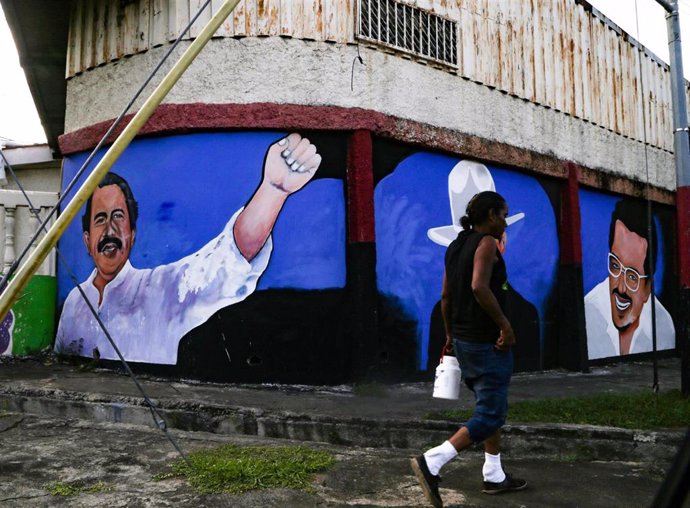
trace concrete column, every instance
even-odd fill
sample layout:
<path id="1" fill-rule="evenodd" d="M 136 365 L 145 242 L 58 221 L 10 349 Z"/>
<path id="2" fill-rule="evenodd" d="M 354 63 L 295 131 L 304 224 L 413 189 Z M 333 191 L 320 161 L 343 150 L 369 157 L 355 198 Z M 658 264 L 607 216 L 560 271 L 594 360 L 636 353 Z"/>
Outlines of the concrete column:
<path id="1" fill-rule="evenodd" d="M 378 374 L 381 355 L 386 353 L 381 348 L 378 338 L 375 235 L 374 212 L 373 147 L 371 131 L 359 130 L 352 133 L 348 142 L 347 173 L 346 181 L 347 189 L 347 287 L 351 307 L 352 365 L 352 377 L 357 380 L 373 378 Z"/>
<path id="2" fill-rule="evenodd" d="M 679 289 L 680 293 L 676 335 L 677 344 L 681 352 L 681 389 L 685 398 L 690 397 L 690 186 L 679 186 L 676 195 L 678 239 L 677 246 L 679 273 Z"/>
<path id="3" fill-rule="evenodd" d="M 38 208 L 34 209 L 30 209 L 30 216 L 31 230 L 34 232 L 38 232 L 40 228 L 41 220 L 41 214 L 42 208 Z M 41 265 L 40 269 L 36 271 L 36 275 L 50 275 L 49 264 L 49 259 L 52 255 L 49 255 L 45 262 Z M 31 251 L 35 250 L 42 235 L 40 235 L 35 237 L 31 245 Z"/>
<path id="4" fill-rule="evenodd" d="M 681 391 L 686 398 L 690 396 L 690 143 L 688 128 L 688 112 L 686 94 L 686 83 L 683 73 L 681 37 L 678 0 L 668 2 L 657 0 L 667 11 L 667 27 L 669 46 L 672 103 L 673 109 L 673 123 L 674 155 L 676 170 L 676 205 L 678 236 L 679 305 L 676 323 L 676 337 L 677 345 L 681 352 Z"/>
<path id="5" fill-rule="evenodd" d="M 559 272 L 559 328 L 558 359 L 561 366 L 570 370 L 586 371 L 588 367 L 587 340 L 585 323 L 581 236 L 581 228 L 579 200 L 579 167 L 569 161 L 566 165 L 568 176 L 561 193 L 560 236 L 561 250 Z"/>
<path id="6" fill-rule="evenodd" d="M 57 256 L 56 249 L 52 249 L 46 258 L 44 265 L 45 275 L 56 276 L 57 260 Z M 40 211 L 40 217 L 45 217 L 49 214 L 51 210 L 54 205 L 52 206 L 41 206 Z M 55 214 L 46 226 L 49 229 L 55 221 Z"/>
<path id="7" fill-rule="evenodd" d="M 5 209 L 5 214 L 4 227 L 5 235 L 4 240 L 5 244 L 3 264 L 3 273 L 7 273 L 14 262 L 16 257 L 15 248 L 15 217 L 16 207 L 6 206 Z"/>

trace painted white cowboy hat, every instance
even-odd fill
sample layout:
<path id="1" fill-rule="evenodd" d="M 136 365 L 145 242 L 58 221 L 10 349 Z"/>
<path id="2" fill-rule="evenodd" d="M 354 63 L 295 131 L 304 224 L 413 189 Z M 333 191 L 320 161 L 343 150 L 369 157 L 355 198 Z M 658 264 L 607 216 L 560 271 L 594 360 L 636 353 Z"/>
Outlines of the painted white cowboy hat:
<path id="1" fill-rule="evenodd" d="M 477 193 L 485 191 L 495 191 L 495 185 L 492 177 L 487 167 L 480 163 L 464 159 L 454 166 L 448 176 L 448 186 L 452 221 L 452 225 L 430 228 L 427 232 L 429 239 L 442 246 L 448 246 L 463 228 L 460 224 L 460 218 L 465 215 L 468 202 Z M 522 212 L 508 217 L 506 221 L 509 226 L 524 218 L 526 214 Z"/>

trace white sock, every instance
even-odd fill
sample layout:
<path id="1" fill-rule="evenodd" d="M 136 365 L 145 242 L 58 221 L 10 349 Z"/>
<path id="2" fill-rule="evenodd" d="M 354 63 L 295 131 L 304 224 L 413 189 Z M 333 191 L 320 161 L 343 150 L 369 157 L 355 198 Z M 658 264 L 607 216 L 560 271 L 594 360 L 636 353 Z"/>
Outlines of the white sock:
<path id="1" fill-rule="evenodd" d="M 501 465 L 500 454 L 493 455 L 485 452 L 485 462 L 482 471 L 485 482 L 499 483 L 503 481 L 506 477 Z"/>
<path id="2" fill-rule="evenodd" d="M 444 443 L 425 452 L 424 456 L 429 470 L 432 475 L 438 475 L 439 471 L 444 465 L 455 457 L 458 453 L 454 446 L 449 441 L 445 441 Z"/>

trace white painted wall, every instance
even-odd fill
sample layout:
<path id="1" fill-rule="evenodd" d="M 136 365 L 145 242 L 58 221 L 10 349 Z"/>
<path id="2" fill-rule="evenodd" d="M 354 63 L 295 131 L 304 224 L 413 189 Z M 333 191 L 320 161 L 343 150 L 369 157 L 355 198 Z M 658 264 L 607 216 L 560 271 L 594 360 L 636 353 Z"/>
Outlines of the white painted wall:
<path id="1" fill-rule="evenodd" d="M 40 209 L 39 216 L 45 218 L 57 201 L 60 189 L 60 161 L 52 160 L 52 155 L 45 145 L 10 148 L 2 150 L 34 207 Z M 7 268 L 22 252 L 31 240 L 39 225 L 16 181 L 7 170 L 7 183 L 0 183 L 0 271 L 5 272 Z M 40 275 L 56 275 L 56 257 L 53 249 L 36 273 Z M 55 221 L 54 215 L 48 227 Z M 42 238 L 38 237 L 35 244 Z"/>

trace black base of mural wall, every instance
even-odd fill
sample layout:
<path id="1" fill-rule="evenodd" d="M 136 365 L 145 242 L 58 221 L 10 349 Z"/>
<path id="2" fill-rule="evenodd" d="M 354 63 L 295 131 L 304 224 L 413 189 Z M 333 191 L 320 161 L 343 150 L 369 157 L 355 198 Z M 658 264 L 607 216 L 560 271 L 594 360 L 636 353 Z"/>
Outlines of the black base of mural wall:
<path id="1" fill-rule="evenodd" d="M 588 365 L 592 367 L 610 365 L 614 363 L 617 364 L 621 364 L 641 362 L 649 362 L 651 363 L 654 357 L 654 353 L 650 351 L 651 352 L 638 353 L 623 355 L 612 357 L 589 360 Z M 675 350 L 661 350 L 656 353 L 657 360 L 669 359 L 678 357 L 678 352 Z M 678 386 L 661 386 L 661 390 L 670 389 L 678 389 Z M 651 388 L 653 385 L 653 377 L 650 373 L 648 386 Z"/>
<path id="2" fill-rule="evenodd" d="M 514 372 L 524 372 L 541 370 L 542 364 L 540 353 L 541 348 L 540 341 L 541 334 L 539 316 L 535 306 L 522 297 L 519 293 L 509 286 L 506 299 L 507 303 L 506 314 L 512 326 L 516 336 L 516 343 L 513 349 L 514 359 Z M 431 315 L 426 370 L 433 372 L 438 364 L 442 349 L 445 343 L 445 330 L 439 301 L 434 307 Z M 549 330 L 545 329 L 544 335 L 548 336 Z"/>
<path id="3" fill-rule="evenodd" d="M 406 316 L 398 302 L 378 293 L 376 281 L 376 245 L 372 242 L 358 242 L 348 245 L 348 278 L 347 285 L 350 308 L 349 320 L 352 343 L 352 369 L 351 380 L 358 382 L 374 381 L 383 382 L 396 382 L 418 380 L 416 334 L 416 322 Z"/>
<path id="4" fill-rule="evenodd" d="M 379 361 L 378 379 L 390 382 L 429 380 L 428 375 L 424 372 L 419 371 L 417 367 L 418 360 L 417 355 L 417 320 L 405 312 L 402 303 L 396 298 L 379 294 L 378 312 L 379 320 Z"/>
<path id="5" fill-rule="evenodd" d="M 344 289 L 315 291 L 281 290 L 257 291 L 244 301 L 221 310 L 204 324 L 190 332 L 181 340 L 178 351 L 178 364 L 173 366 L 133 364 L 135 372 L 174 378 L 185 378 L 216 382 L 312 384 L 338 384 L 350 379 L 351 359 Z M 105 362 L 105 366 L 119 368 L 119 362 Z"/>
<path id="6" fill-rule="evenodd" d="M 347 257 L 347 291 L 350 309 L 348 318 L 351 330 L 352 376 L 353 380 L 364 380 L 369 379 L 376 374 L 380 358 L 380 349 L 377 331 L 378 327 L 376 280 L 376 257 L 375 244 L 371 242 L 356 242 L 348 244 Z"/>
<path id="7" fill-rule="evenodd" d="M 245 301 L 220 311 L 206 323 L 186 335 L 180 343 L 177 366 L 129 363 L 134 372 L 174 379 L 184 378 L 215 382 L 310 384 L 325 385 L 361 381 L 393 382 L 427 380 L 417 369 L 416 322 L 405 315 L 396 301 L 377 295 L 375 309 L 377 328 L 369 335 L 360 335 L 361 339 L 370 341 L 362 345 L 369 367 L 366 377 L 357 377 L 353 368 L 353 335 L 367 330 L 353 319 L 352 307 L 347 303 L 346 290 L 319 291 L 269 290 L 256 292 Z M 123 370 L 118 361 L 99 360 L 98 367 Z M 82 359 L 91 365 L 92 360 Z"/>
<path id="8" fill-rule="evenodd" d="M 557 348 L 558 363 L 561 367 L 575 371 L 586 371 L 588 367 L 587 342 L 585 323 L 582 265 L 561 264 L 559 270 L 558 282 L 559 290 L 559 338 Z"/>

